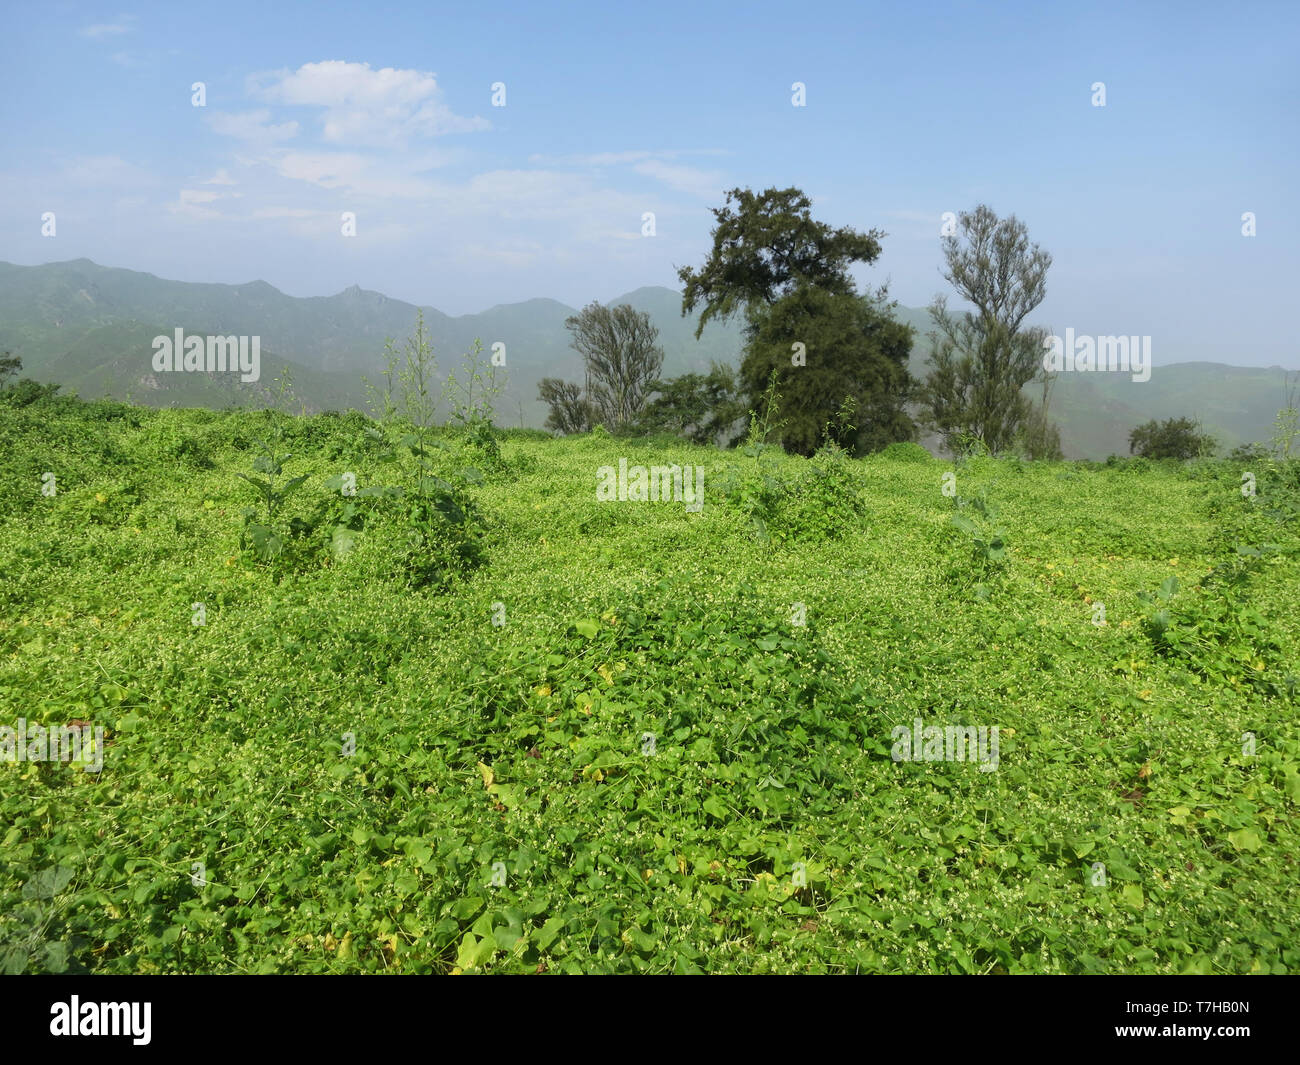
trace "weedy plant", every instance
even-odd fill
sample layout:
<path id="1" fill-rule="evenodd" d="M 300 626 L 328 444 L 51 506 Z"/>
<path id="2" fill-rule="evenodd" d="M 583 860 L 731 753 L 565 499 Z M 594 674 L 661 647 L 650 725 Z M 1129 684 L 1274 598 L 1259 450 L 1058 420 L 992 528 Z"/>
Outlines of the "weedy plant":
<path id="1" fill-rule="evenodd" d="M 970 500 L 960 496 L 953 497 L 958 512 L 953 514 L 952 523 L 970 538 L 975 563 L 983 570 L 1000 567 L 1007 558 L 1006 529 L 997 523 L 998 513 L 996 507 L 989 503 L 985 494 Z M 979 520 L 974 519 L 971 514 L 979 516 Z"/>
<path id="2" fill-rule="evenodd" d="M 504 380 L 498 380 L 497 367 L 491 360 L 482 358 L 482 341 L 476 338 L 471 349 L 466 355 L 463 370 L 449 373 L 444 390 L 444 396 L 450 408 L 452 425 L 459 430 L 466 444 L 478 453 L 483 464 L 492 471 L 504 468 L 494 423 L 494 402 L 504 387 Z"/>
<path id="3" fill-rule="evenodd" d="M 357 491 L 358 497 L 402 500 L 405 532 L 399 558 L 412 587 L 444 587 L 454 575 L 483 562 L 482 521 L 468 493 L 469 486 L 482 484 L 482 472 L 475 467 L 456 468 L 446 444 L 437 437 L 434 423 L 440 396 L 452 396 L 453 418 L 471 443 L 488 458 L 500 462 L 491 419 L 491 399 L 500 391 L 493 368 L 485 372 L 480 360 L 481 344 L 477 341 L 462 378 L 450 377 L 448 386 L 435 393 L 436 358 L 420 311 L 414 333 L 398 353 L 391 338 L 386 344 L 387 360 L 382 390 L 366 382 L 379 423 L 366 429 L 365 438 L 380 446 L 380 460 L 398 462 L 404 483 L 396 486 L 375 486 Z M 336 544 L 348 551 L 357 534 L 355 510 L 342 514 L 332 533 Z"/>
<path id="4" fill-rule="evenodd" d="M 264 411 L 273 424 L 269 441 L 259 437 L 256 441 L 261 452 L 252 460 L 252 473 L 237 474 L 256 489 L 265 512 L 260 521 L 257 507 L 244 508 L 242 512 L 245 522 L 241 544 L 265 563 L 280 557 L 291 535 L 304 531 L 300 522 L 284 526 L 281 512 L 285 500 L 309 479 L 307 475 L 299 475 L 281 482 L 285 465 L 293 455 L 280 452 L 284 437 L 284 422 L 276 419 L 279 406 L 291 392 L 292 382 L 287 372 L 276 380 L 278 387 L 273 404 Z"/>
<path id="5" fill-rule="evenodd" d="M 738 481 L 723 485 L 724 496 L 740 508 L 751 521 L 757 539 L 766 545 L 772 539 L 769 527 L 776 519 L 789 489 L 763 461 L 763 456 L 774 448 L 780 450 L 779 444 L 770 443 L 770 437 L 781 430 L 786 422 L 777 420 L 781 401 L 777 386 L 777 372 L 773 370 L 758 413 L 750 409 L 748 432 L 741 453 L 755 459 L 755 466 Z"/>

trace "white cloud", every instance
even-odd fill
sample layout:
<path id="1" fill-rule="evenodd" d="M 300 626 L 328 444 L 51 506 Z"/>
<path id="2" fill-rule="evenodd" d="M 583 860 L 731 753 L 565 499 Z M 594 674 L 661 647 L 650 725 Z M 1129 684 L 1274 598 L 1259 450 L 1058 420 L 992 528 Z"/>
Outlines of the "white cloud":
<path id="1" fill-rule="evenodd" d="M 212 177 L 201 182 L 201 184 L 218 185 L 235 185 L 237 183 L 224 168 L 220 168 Z"/>
<path id="2" fill-rule="evenodd" d="M 249 78 L 249 92 L 268 103 L 322 108 L 321 135 L 326 142 L 353 145 L 401 145 L 416 137 L 428 137 L 487 129 L 490 123 L 480 117 L 458 116 L 444 102 L 435 74 L 408 69 L 383 68 L 374 71 L 369 64 L 334 60 L 305 64 L 295 71 L 282 70 Z"/>
<path id="3" fill-rule="evenodd" d="M 167 205 L 167 210 L 173 214 L 177 214 L 197 219 L 222 219 L 227 216 L 205 205 L 222 199 L 239 195 L 234 193 L 224 193 L 211 190 L 201 190 L 184 188 L 179 191 L 177 200 Z"/>
<path id="4" fill-rule="evenodd" d="M 257 144 L 271 144 L 278 141 L 290 139 L 297 135 L 299 125 L 295 120 L 273 126 L 269 110 L 262 109 L 243 113 L 215 112 L 207 117 L 208 124 L 217 134 Z"/>
<path id="5" fill-rule="evenodd" d="M 536 264 L 545 251 L 544 246 L 536 241 L 512 241 L 508 242 L 477 243 L 470 242 L 463 245 L 459 250 L 460 258 L 478 264 L 496 264 L 512 268 L 530 267 Z"/>
<path id="6" fill-rule="evenodd" d="M 93 24 L 83 27 L 78 31 L 81 36 L 92 38 L 121 35 L 131 31 L 134 28 L 130 25 L 137 17 L 133 15 L 119 15 L 115 20 L 105 23 Z"/>
<path id="7" fill-rule="evenodd" d="M 282 154 L 270 163 L 279 175 L 290 180 L 301 181 L 327 189 L 343 189 L 358 195 L 404 199 L 426 198 L 436 193 L 436 186 L 430 181 L 416 176 L 411 166 L 396 165 L 392 160 L 371 158 L 357 153 L 292 151 Z"/>
<path id="8" fill-rule="evenodd" d="M 297 219 L 333 217 L 333 212 L 329 212 L 304 208 L 278 207 L 263 207 L 253 211 L 249 217 L 256 219 L 267 219 L 286 218 Z"/>
<path id="9" fill-rule="evenodd" d="M 160 181 L 151 171 L 133 164 L 116 155 L 75 157 L 65 164 L 54 183 L 64 182 L 75 185 L 116 188 L 128 188 L 134 191 L 158 185 Z"/>
<path id="10" fill-rule="evenodd" d="M 222 194 L 207 190 L 202 190 L 182 189 L 180 192 L 180 202 L 185 203 L 201 204 L 212 202 L 222 198 Z"/>
<path id="11" fill-rule="evenodd" d="M 724 188 L 725 180 L 721 171 L 711 170 L 707 171 L 691 167 L 671 164 L 655 160 L 649 160 L 632 166 L 635 172 L 654 178 L 673 189 L 700 198 L 717 199 L 721 197 Z"/>
<path id="12" fill-rule="evenodd" d="M 669 150 L 636 150 L 551 156 L 543 154 L 532 154 L 527 161 L 536 165 L 557 166 L 605 167 L 632 164 L 652 160 L 671 160 L 687 155 L 698 155 L 717 156 L 729 154 L 725 151 L 719 149 Z"/>

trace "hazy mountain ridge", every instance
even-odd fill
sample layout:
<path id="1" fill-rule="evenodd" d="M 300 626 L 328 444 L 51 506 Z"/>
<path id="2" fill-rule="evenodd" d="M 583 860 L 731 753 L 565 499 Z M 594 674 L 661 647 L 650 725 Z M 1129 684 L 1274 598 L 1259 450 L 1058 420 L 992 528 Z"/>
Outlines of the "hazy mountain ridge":
<path id="1" fill-rule="evenodd" d="M 497 410 L 502 423 L 541 426 L 547 411 L 535 396 L 542 376 L 581 380 L 582 366 L 563 321 L 580 310 L 547 297 L 495 306 L 476 314 L 451 316 L 353 285 L 332 296 L 292 297 L 261 280 L 236 285 L 171 281 L 151 274 L 77 260 L 33 266 L 0 263 L 0 348 L 23 357 L 25 375 L 57 382 L 87 398 L 106 395 L 154 406 L 222 406 L 253 402 L 285 365 L 292 371 L 297 398 L 309 410 L 365 406 L 364 375 L 377 382 L 387 337 L 400 343 L 412 333 L 420 309 L 442 373 L 457 367 L 477 337 L 486 357 L 496 342 L 506 343 L 508 384 Z M 1120 373 L 1062 373 L 1052 390 L 1051 416 L 1060 423 L 1066 456 L 1100 458 L 1128 451 L 1128 431 L 1145 420 L 1186 415 L 1196 417 L 1226 445 L 1268 438 L 1274 415 L 1284 401 L 1285 370 L 1190 361 L 1156 366 L 1149 382 L 1137 383 Z M 707 369 L 712 360 L 738 365 L 742 347 L 740 321 L 709 324 L 698 342 L 694 337 L 697 316 L 682 317 L 680 292 L 650 285 L 611 300 L 647 312 L 659 329 L 666 376 Z M 261 336 L 261 379 L 253 385 L 206 374 L 153 372 L 151 338 L 171 334 L 179 326 L 188 333 Z M 918 330 L 909 368 L 918 376 L 924 373 L 931 327 L 927 311 L 899 306 L 894 315 Z"/>

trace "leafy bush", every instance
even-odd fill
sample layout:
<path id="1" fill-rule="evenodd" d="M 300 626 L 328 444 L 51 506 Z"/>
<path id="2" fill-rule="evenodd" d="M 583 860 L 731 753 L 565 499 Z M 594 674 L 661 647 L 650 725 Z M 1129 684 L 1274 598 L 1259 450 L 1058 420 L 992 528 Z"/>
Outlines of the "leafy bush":
<path id="1" fill-rule="evenodd" d="M 889 444 L 876 453 L 879 457 L 893 461 L 919 463 L 933 462 L 933 458 L 927 450 L 917 443 L 906 441 L 897 441 Z"/>
<path id="2" fill-rule="evenodd" d="M 1199 432 L 1199 424 L 1186 417 L 1158 422 L 1154 419 L 1133 429 L 1130 435 L 1130 452 L 1144 458 L 1153 459 L 1167 458 L 1185 460 L 1212 454 L 1216 446 L 1213 436 Z"/>

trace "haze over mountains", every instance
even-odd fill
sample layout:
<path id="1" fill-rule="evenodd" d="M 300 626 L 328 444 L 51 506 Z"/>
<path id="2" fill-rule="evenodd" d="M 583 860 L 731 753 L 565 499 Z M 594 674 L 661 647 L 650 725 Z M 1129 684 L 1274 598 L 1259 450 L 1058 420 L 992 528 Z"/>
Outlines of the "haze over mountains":
<path id="1" fill-rule="evenodd" d="M 238 285 L 178 282 L 80 259 L 36 266 L 0 263 L 0 348 L 23 358 L 23 375 L 57 383 L 87 399 L 106 395 L 152 406 L 253 406 L 284 366 L 290 367 L 298 400 L 309 410 L 366 407 L 362 374 L 378 384 L 387 337 L 400 342 L 413 332 L 419 307 L 353 286 L 331 297 L 290 297 L 262 280 Z M 1225 445 L 1267 440 L 1275 413 L 1285 402 L 1285 371 L 1202 362 L 1168 363 L 1158 357 L 1149 382 L 1133 382 L 1126 373 L 1062 373 L 1052 390 L 1051 415 L 1061 426 L 1063 449 L 1069 458 L 1097 458 L 1128 452 L 1128 431 L 1151 418 L 1195 416 Z M 550 299 L 534 299 L 455 318 L 424 306 L 425 323 L 442 373 L 455 368 L 477 337 L 487 355 L 496 341 L 506 344 L 507 385 L 497 409 L 499 423 L 540 427 L 547 413 L 536 392 L 541 377 L 582 380 L 582 364 L 563 322 L 578 309 Z M 743 341 L 738 323 L 711 323 L 697 342 L 694 317 L 682 317 L 680 293 L 664 287 L 644 287 L 612 300 L 648 313 L 660 332 L 666 376 L 707 369 L 712 359 L 738 365 Z M 261 378 L 256 384 L 241 384 L 236 373 L 156 373 L 152 366 L 153 338 L 181 327 L 188 334 L 261 336 Z M 922 376 L 929 351 L 927 311 L 899 306 L 895 316 L 917 328 L 911 371 Z"/>

